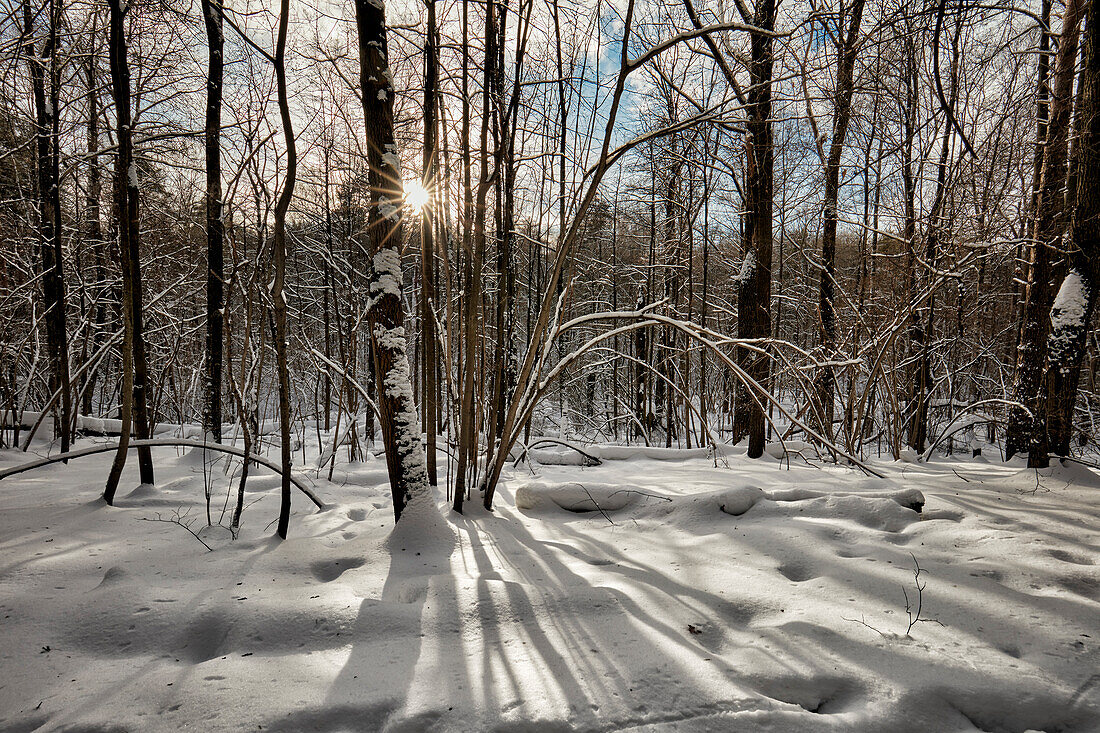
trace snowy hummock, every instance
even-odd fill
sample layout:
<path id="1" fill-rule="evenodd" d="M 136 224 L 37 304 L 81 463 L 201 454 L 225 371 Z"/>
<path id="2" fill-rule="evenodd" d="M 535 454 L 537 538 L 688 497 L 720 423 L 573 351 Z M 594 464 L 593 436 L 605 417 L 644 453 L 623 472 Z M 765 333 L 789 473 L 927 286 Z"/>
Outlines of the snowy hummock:
<path id="1" fill-rule="evenodd" d="M 1100 476 L 1079 464 L 1047 469 L 943 459 L 926 463 L 874 462 L 883 480 L 846 468 L 810 464 L 794 455 L 750 461 L 738 447 L 714 458 L 585 446 L 604 461 L 599 467 L 523 465 L 506 470 L 492 514 L 470 501 L 465 515 L 439 514 L 444 494 L 415 496 L 395 534 L 384 459 L 337 464 L 332 483 L 301 471 L 330 506 L 318 513 L 296 496 L 289 540 L 272 540 L 280 479 L 262 467 L 252 467 L 241 537 L 234 542 L 224 528 L 192 525 L 214 550 L 208 551 L 178 525 L 141 519 L 203 516 L 204 469 L 216 498 L 214 521 L 240 464 L 200 460 L 168 448 L 154 448 L 158 485 L 139 487 L 135 460 L 128 465 L 115 509 L 98 500 L 110 454 L 28 472 L 0 483 L 0 731 L 268 731 L 1091 731 L 1100 719 Z M 909 632 L 903 590 L 915 601 L 914 561 L 921 567 L 922 613 Z M 334 437 L 309 429 L 304 466 Z M 2 451 L 0 469 L 27 461 L 28 453 Z"/>

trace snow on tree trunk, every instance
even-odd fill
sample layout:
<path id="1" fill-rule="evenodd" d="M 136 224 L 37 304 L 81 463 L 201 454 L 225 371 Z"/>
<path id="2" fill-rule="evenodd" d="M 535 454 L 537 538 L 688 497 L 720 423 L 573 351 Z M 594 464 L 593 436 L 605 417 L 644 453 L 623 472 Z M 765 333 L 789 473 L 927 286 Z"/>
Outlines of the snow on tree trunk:
<path id="1" fill-rule="evenodd" d="M 1046 465 L 1046 443 L 1043 386 L 1044 363 L 1047 357 L 1046 346 L 1050 331 L 1049 316 L 1060 268 L 1054 258 L 1064 248 L 1062 238 L 1066 228 L 1066 219 L 1063 204 L 1067 170 L 1067 155 L 1073 99 L 1073 86 L 1077 55 L 1079 22 L 1082 1 L 1072 0 L 1066 6 L 1054 72 L 1054 84 L 1036 198 L 1036 210 L 1016 366 L 1013 385 L 1013 398 L 1028 408 L 1016 407 L 1011 411 L 1006 441 L 1006 453 L 1008 457 L 1025 450 L 1029 450 L 1029 464 L 1038 467 Z"/>
<path id="2" fill-rule="evenodd" d="M 738 287 L 738 337 L 745 339 L 765 339 L 771 336 L 770 302 L 771 298 L 773 153 L 771 107 L 772 65 L 772 36 L 753 32 L 750 36 L 751 50 L 748 133 L 746 137 L 746 190 L 744 238 L 747 250 Z M 734 436 L 737 441 L 747 433 L 749 437 L 748 456 L 755 458 L 762 456 L 765 438 L 765 416 L 762 396 L 753 395 L 743 383 L 738 389 L 734 420 Z M 741 348 L 738 352 L 738 364 L 760 385 L 768 384 L 770 362 L 766 356 Z M 776 3 L 772 0 L 761 0 L 757 7 L 753 25 L 768 31 L 775 27 Z"/>
<path id="3" fill-rule="evenodd" d="M 1046 392 L 1047 429 L 1052 450 L 1059 455 L 1068 455 L 1081 363 L 1084 355 L 1089 324 L 1096 306 L 1097 290 L 1100 283 L 1100 19 L 1096 12 L 1096 1 L 1089 2 L 1084 39 L 1084 56 L 1080 77 L 1080 124 L 1076 165 L 1078 173 L 1075 204 L 1072 215 L 1069 263 L 1070 269 L 1059 290 L 1052 307 L 1043 387 Z"/>
<path id="4" fill-rule="evenodd" d="M 428 480 L 420 428 L 412 390 L 401 296 L 402 275 L 398 248 L 402 239 L 402 187 L 399 158 L 394 140 L 393 113 L 394 92 L 388 63 L 384 4 L 379 0 L 355 0 L 359 43 L 361 84 L 369 168 L 370 203 L 367 226 L 368 246 L 373 255 L 369 289 L 370 302 L 369 317 L 381 426 L 396 522 L 408 513 L 420 517 L 407 525 L 432 522 L 431 515 L 438 517 Z"/>

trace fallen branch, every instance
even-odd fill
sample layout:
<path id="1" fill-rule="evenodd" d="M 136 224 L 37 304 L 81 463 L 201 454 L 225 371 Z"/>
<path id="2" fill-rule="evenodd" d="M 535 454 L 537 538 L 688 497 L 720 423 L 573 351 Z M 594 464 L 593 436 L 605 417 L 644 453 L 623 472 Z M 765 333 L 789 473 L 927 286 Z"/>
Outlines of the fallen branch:
<path id="1" fill-rule="evenodd" d="M 562 446 L 570 449 L 581 455 L 586 461 L 585 466 L 589 467 L 601 465 L 603 460 L 565 441 L 544 437 L 534 441 L 529 445 L 524 447 L 514 464 L 517 466 L 529 456 L 530 452 L 539 446 L 550 444 Z"/>
<path id="2" fill-rule="evenodd" d="M 227 445 L 182 438 L 155 438 L 134 440 L 129 441 L 128 449 L 147 447 L 194 447 L 229 454 L 251 461 L 282 475 L 281 466 L 263 457 L 254 454 L 248 455 L 242 449 Z M 117 443 L 97 445 L 70 451 L 0 471 L 0 480 L 15 475 L 51 464 L 96 454 L 115 451 L 119 448 Z M 314 492 L 299 479 L 291 475 L 289 479 L 291 483 L 310 499 L 320 510 L 326 506 Z"/>
<path id="3" fill-rule="evenodd" d="M 597 510 L 611 525 L 615 525 L 615 523 L 603 508 L 599 504 L 586 487 L 582 484 L 575 482 L 565 485 L 574 485 L 578 486 L 583 490 Z M 568 511 L 578 511 L 574 509 Z"/>

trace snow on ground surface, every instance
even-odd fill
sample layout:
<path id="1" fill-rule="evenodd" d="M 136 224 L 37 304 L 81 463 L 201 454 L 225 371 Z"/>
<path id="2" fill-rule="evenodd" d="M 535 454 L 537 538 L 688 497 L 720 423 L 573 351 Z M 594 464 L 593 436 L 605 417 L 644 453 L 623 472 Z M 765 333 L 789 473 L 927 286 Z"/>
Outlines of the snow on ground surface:
<path id="1" fill-rule="evenodd" d="M 278 477 L 254 468 L 242 536 L 231 542 L 222 528 L 200 530 L 212 553 L 174 524 L 148 521 L 181 510 L 203 519 L 203 458 L 157 448 L 157 487 L 139 487 L 132 461 L 115 509 L 99 500 L 110 454 L 46 468 L 0 481 L 0 731 L 654 731 L 1100 731 L 1100 476 L 1077 464 L 1035 473 L 1019 466 L 944 459 L 925 464 L 875 462 L 885 480 L 848 469 L 766 459 L 751 461 L 735 448 L 718 460 L 605 448 L 600 467 L 560 465 L 510 468 L 491 515 L 476 502 L 421 545 L 406 535 L 389 542 L 392 520 L 384 460 L 337 466 L 332 484 L 308 474 L 330 507 L 318 513 L 298 494 L 288 541 L 270 539 L 278 507 Z M 229 481 L 220 461 L 211 473 L 217 522 Z M 27 453 L 3 451 L 0 469 L 26 461 Z M 921 616 L 910 630 L 903 589 Z"/>

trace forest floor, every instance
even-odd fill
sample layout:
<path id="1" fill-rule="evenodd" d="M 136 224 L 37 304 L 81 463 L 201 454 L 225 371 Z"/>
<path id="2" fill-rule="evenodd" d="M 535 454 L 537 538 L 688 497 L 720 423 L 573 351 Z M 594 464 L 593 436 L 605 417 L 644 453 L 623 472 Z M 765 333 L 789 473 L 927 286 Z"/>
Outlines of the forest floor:
<path id="1" fill-rule="evenodd" d="M 748 460 L 737 448 L 717 462 L 695 454 L 596 447 L 601 466 L 534 465 L 508 469 L 492 514 L 473 502 L 464 516 L 446 512 L 446 526 L 418 542 L 388 542 L 393 520 L 383 459 L 337 465 L 332 483 L 303 471 L 329 506 L 319 513 L 298 493 L 288 541 L 271 539 L 278 506 L 278 476 L 253 468 L 241 538 L 205 526 L 204 486 L 213 488 L 215 523 L 232 482 L 222 461 L 204 463 L 202 452 L 156 448 L 157 487 L 138 487 L 132 460 L 116 508 L 100 500 L 110 454 L 36 470 L 0 481 L 0 731 L 604 731 L 1098 731 L 1100 727 L 1100 475 L 1073 463 L 1037 473 L 1018 464 L 941 458 L 925 463 L 874 461 L 879 479 L 850 468 L 806 464 L 801 458 Z M 180 526 L 162 522 L 182 511 L 211 552 Z M 27 453 L 2 451 L 0 469 L 29 460 Z"/>

